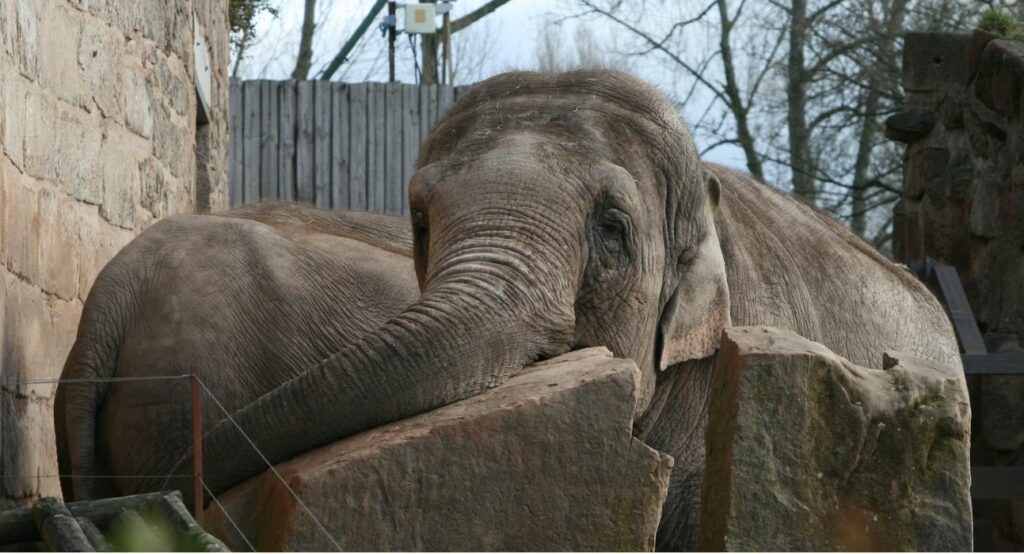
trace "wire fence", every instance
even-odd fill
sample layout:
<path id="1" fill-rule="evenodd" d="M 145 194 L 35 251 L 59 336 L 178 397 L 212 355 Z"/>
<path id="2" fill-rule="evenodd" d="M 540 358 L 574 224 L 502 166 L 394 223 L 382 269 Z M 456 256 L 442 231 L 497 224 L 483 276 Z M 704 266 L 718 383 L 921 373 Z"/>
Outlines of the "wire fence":
<path id="1" fill-rule="evenodd" d="M 272 474 L 294 499 L 299 507 L 314 523 L 317 528 L 339 553 L 343 550 L 341 546 L 320 520 L 283 477 L 249 435 L 240 425 L 205 381 L 197 373 L 138 377 L 103 377 L 91 378 L 4 380 L 0 382 L 3 389 L 14 390 L 21 386 L 45 384 L 99 384 L 181 380 L 190 379 L 198 383 L 204 394 L 219 409 L 223 416 L 241 435 Z M 173 479 L 194 478 L 224 516 L 228 523 L 248 547 L 255 552 L 255 546 L 207 484 L 205 480 L 200 477 L 202 468 L 191 474 L 144 475 L 87 475 L 62 473 L 41 475 L 0 475 L 3 480 L 57 478 L 111 480 L 164 478 L 164 487 Z M 199 412 L 193 411 L 193 417 Z"/>

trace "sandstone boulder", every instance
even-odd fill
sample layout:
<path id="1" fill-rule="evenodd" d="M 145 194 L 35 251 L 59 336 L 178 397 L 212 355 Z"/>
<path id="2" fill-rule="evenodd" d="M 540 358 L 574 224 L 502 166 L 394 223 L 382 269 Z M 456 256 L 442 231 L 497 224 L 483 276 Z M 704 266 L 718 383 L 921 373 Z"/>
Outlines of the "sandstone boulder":
<path id="1" fill-rule="evenodd" d="M 883 371 L 856 366 L 822 346 L 784 330 L 765 327 L 730 328 L 723 337 L 715 371 L 707 437 L 707 470 L 703 490 L 700 547 L 711 550 L 812 551 L 857 550 L 971 550 L 972 544 L 969 457 L 970 407 L 960 368 L 943 368 L 906 355 L 886 354 Z"/>
<path id="2" fill-rule="evenodd" d="M 635 440 L 631 433 L 638 373 L 633 361 L 612 358 L 606 349 L 597 348 L 574 352 L 527 369 L 502 386 L 464 401 L 346 439 L 278 465 L 277 469 L 345 551 L 422 550 L 652 550 L 673 460 Z M 259 550 L 334 550 L 333 545 L 272 474 L 264 473 L 219 496 L 219 502 Z M 221 511 L 211 503 L 204 526 L 236 550 L 248 548 Z"/>

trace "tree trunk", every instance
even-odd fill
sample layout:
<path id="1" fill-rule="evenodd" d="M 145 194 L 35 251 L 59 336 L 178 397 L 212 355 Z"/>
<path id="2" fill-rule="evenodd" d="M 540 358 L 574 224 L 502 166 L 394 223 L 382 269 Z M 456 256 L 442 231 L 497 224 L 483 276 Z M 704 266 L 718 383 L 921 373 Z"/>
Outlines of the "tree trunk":
<path id="1" fill-rule="evenodd" d="M 851 224 L 851 230 L 860 237 L 865 238 L 866 226 L 866 215 L 868 184 L 868 171 L 877 130 L 875 115 L 878 105 L 878 94 L 874 83 L 870 83 L 863 105 L 864 115 L 858 139 L 857 151 L 851 193 L 852 205 Z"/>
<path id="2" fill-rule="evenodd" d="M 755 147 L 755 141 L 749 127 L 748 116 L 748 107 L 744 106 L 736 76 L 735 67 L 731 45 L 731 31 L 733 23 L 729 18 L 727 0 L 718 0 L 717 4 L 721 22 L 720 46 L 724 72 L 726 80 L 725 91 L 729 104 L 729 108 L 735 119 L 737 130 L 737 137 L 746 157 L 748 169 L 752 176 L 763 183 L 764 179 L 761 159 Z"/>
<path id="3" fill-rule="evenodd" d="M 787 75 L 787 117 L 790 163 L 792 173 L 794 194 L 812 203 L 816 202 L 816 190 L 810 152 L 810 132 L 806 121 L 807 101 L 807 71 L 805 65 L 804 50 L 807 44 L 807 0 L 792 0 L 789 34 L 789 45 Z"/>
<path id="4" fill-rule="evenodd" d="M 312 57 L 312 41 L 315 30 L 315 8 L 316 0 L 305 0 L 305 8 L 298 55 L 295 68 L 292 74 L 292 79 L 302 80 L 307 78 L 310 68 Z"/>
<path id="5" fill-rule="evenodd" d="M 437 34 L 421 34 L 421 64 L 420 85 L 427 85 L 436 84 L 438 81 L 438 70 L 437 63 L 438 45 Z M 436 0 L 422 0 L 426 3 L 436 3 Z"/>

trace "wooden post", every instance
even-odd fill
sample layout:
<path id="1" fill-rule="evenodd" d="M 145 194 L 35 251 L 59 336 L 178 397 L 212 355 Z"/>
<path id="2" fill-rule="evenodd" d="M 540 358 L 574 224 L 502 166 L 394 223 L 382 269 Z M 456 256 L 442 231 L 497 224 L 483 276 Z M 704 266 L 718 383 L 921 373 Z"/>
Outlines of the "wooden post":
<path id="1" fill-rule="evenodd" d="M 199 379 L 200 375 L 198 367 L 193 365 L 191 368 L 192 416 L 193 454 L 193 482 L 194 518 L 198 524 L 202 526 L 204 498 L 203 479 L 202 427 L 202 392 Z"/>

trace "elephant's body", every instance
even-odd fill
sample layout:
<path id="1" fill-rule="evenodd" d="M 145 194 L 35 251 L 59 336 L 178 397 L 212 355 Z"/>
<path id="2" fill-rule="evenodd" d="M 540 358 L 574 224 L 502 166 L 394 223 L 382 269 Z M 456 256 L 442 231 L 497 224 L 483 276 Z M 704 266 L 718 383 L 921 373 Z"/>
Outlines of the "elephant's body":
<path id="1" fill-rule="evenodd" d="M 158 223 L 122 250 L 99 275 L 86 304 L 77 340 L 64 369 L 64 378 L 121 377 L 133 378 L 184 374 L 193 364 L 227 409 L 234 411 L 328 356 L 341 345 L 354 342 L 409 305 L 419 295 L 411 260 L 411 234 L 407 218 L 366 213 L 328 212 L 295 204 L 265 203 L 218 214 L 176 216 Z M 190 389 L 188 380 L 118 382 L 107 387 L 70 385 L 59 388 L 56 404 L 61 473 L 81 475 L 166 475 L 175 458 L 190 447 Z M 64 482 L 66 499 L 133 493 L 164 485 L 160 479 L 82 479 L 74 489 Z M 206 400 L 204 418 L 207 428 L 224 417 L 214 402 Z M 80 427 L 91 427 L 95 420 L 96 446 L 75 441 Z"/>
<path id="2" fill-rule="evenodd" d="M 823 215 L 734 171 L 702 165 L 672 106 L 648 86 L 617 72 L 557 74 L 514 73 L 498 76 L 466 93 L 431 135 L 410 188 L 414 262 L 410 258 L 408 223 L 384 216 L 324 212 L 280 205 L 218 215 L 175 218 L 144 233 L 103 270 L 92 291 L 63 377 L 179 374 L 198 363 L 207 381 L 274 463 L 371 427 L 458 400 L 501 382 L 527 363 L 579 347 L 603 345 L 638 362 L 643 378 L 636 434 L 677 458 L 657 544 L 664 550 L 695 547 L 712 355 L 722 325 L 762 324 L 789 328 L 860 364 L 878 368 L 884 350 L 905 351 L 958 367 L 957 343 L 941 306 L 916 279 Z M 57 427 L 62 473 L 91 474 L 96 471 L 163 476 L 188 467 L 182 421 L 157 419 L 153 428 L 137 424 L 177 386 L 176 410 L 187 404 L 183 386 L 157 382 L 133 394 L 124 383 L 104 391 L 67 384 L 57 392 Z M 218 492 L 264 469 L 233 427 L 206 412 L 207 482 Z M 75 480 L 73 497 L 160 487 L 161 478 L 124 483 L 117 491 L 93 489 L 87 480 Z M 332 220 L 328 230 L 310 232 L 310 218 Z"/>

